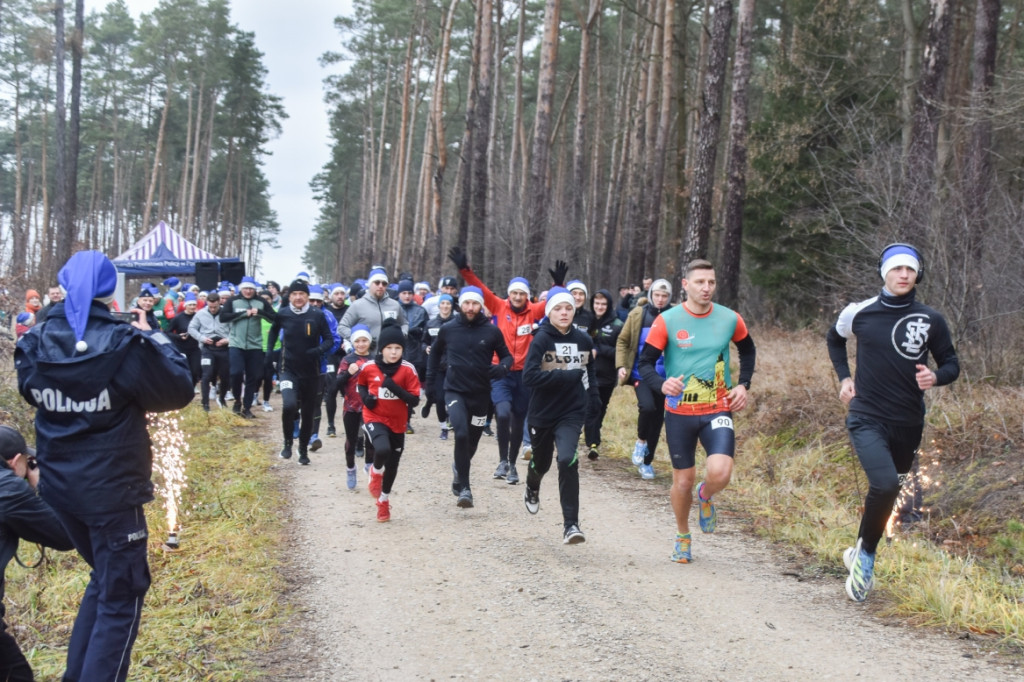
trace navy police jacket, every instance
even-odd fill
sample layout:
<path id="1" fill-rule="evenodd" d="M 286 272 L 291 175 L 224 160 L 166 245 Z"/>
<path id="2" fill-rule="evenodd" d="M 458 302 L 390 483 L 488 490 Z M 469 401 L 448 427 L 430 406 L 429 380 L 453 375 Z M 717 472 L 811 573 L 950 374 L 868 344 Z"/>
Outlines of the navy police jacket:
<path id="1" fill-rule="evenodd" d="M 40 468 L 40 494 L 52 507 L 76 513 L 100 513 L 137 506 L 153 499 L 151 446 L 145 413 L 179 409 L 191 402 L 194 392 L 188 363 L 162 331 L 144 332 L 112 317 L 104 305 L 93 302 L 84 337 L 88 347 L 83 353 L 75 351 L 76 339 L 66 317 L 63 302 L 54 307 L 43 324 L 32 328 L 19 342 L 14 356 L 20 394 L 36 409 L 37 458 Z"/>

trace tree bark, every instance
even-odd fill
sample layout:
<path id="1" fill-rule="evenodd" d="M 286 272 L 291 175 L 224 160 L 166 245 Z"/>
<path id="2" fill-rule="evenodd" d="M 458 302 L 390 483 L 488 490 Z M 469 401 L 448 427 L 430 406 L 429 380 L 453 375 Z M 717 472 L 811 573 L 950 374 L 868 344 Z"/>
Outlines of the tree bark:
<path id="1" fill-rule="evenodd" d="M 550 187 L 548 181 L 550 150 L 549 143 L 556 74 L 561 2 L 557 0 L 546 0 L 545 7 L 543 37 L 541 47 L 537 103 L 528 191 L 521 193 L 529 201 L 525 250 L 526 254 L 526 270 L 531 281 L 537 281 L 542 271 L 541 265 L 545 247 L 545 234 L 548 224 Z"/>
<path id="2" fill-rule="evenodd" d="M 725 306 L 735 308 L 738 300 L 744 206 L 746 197 L 747 137 L 749 128 L 748 107 L 748 88 L 752 67 L 751 52 L 754 24 L 755 0 L 740 0 L 738 9 L 736 42 L 733 67 L 729 157 L 727 161 L 727 182 L 724 218 L 724 229 L 719 276 L 719 299 Z"/>
<path id="3" fill-rule="evenodd" d="M 691 190 L 691 200 L 686 225 L 686 233 L 680 260 L 682 266 L 696 258 L 707 257 L 712 217 L 712 204 L 717 151 L 720 136 L 721 110 L 726 66 L 728 59 L 728 43 L 732 18 L 732 0 L 715 0 L 708 57 L 708 64 L 703 93 L 703 106 Z"/>
<path id="4" fill-rule="evenodd" d="M 68 181 L 65 90 L 65 29 L 64 0 L 57 0 L 54 4 L 55 26 L 55 110 L 54 114 L 55 130 L 55 164 L 53 224 L 55 235 L 54 244 L 44 243 L 44 253 L 53 254 L 45 273 L 47 280 L 71 257 L 71 239 L 67 229 L 67 191 Z"/>
<path id="5" fill-rule="evenodd" d="M 663 5 L 660 54 L 661 80 L 660 106 L 651 156 L 652 164 L 650 188 L 647 199 L 647 211 L 643 269 L 645 273 L 653 273 L 659 270 L 657 260 L 662 211 L 666 161 L 673 96 L 674 69 L 673 64 L 673 46 L 675 0 L 664 0 Z"/>

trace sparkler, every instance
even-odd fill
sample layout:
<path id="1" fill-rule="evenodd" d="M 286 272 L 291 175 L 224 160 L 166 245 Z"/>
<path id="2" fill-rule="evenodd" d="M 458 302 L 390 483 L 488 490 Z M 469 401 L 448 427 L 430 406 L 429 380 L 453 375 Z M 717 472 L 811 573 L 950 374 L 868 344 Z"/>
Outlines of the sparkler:
<path id="1" fill-rule="evenodd" d="M 148 414 L 149 420 L 155 470 L 161 475 L 158 489 L 163 497 L 168 527 L 168 538 L 165 544 L 169 549 L 177 549 L 179 545 L 178 534 L 178 512 L 181 501 L 181 495 L 188 482 L 185 472 L 185 461 L 189 448 L 179 424 L 180 415 L 178 411 L 161 414 Z"/>
<path id="2" fill-rule="evenodd" d="M 937 476 L 941 473 L 939 458 L 941 454 L 941 449 L 935 448 L 929 455 L 919 450 L 918 455 L 919 466 L 917 471 L 912 470 L 906 474 L 900 474 L 900 482 L 901 488 L 885 528 L 885 536 L 888 542 L 899 541 L 896 532 L 902 524 L 901 517 L 905 508 L 909 508 L 915 513 L 925 514 L 929 512 L 929 508 L 916 509 L 916 495 L 920 490 L 921 496 L 927 490 L 939 487 L 941 483 Z"/>

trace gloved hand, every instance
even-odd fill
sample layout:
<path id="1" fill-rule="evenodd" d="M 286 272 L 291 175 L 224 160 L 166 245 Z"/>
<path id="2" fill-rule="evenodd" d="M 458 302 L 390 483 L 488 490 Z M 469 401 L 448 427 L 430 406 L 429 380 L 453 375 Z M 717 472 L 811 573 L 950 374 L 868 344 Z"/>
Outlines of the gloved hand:
<path id="1" fill-rule="evenodd" d="M 502 379 L 506 377 L 508 373 L 508 369 L 502 364 L 492 364 L 487 372 L 490 379 Z"/>
<path id="2" fill-rule="evenodd" d="M 306 358 L 319 360 L 321 355 L 321 351 L 319 347 L 315 347 L 305 351 Z"/>
<path id="3" fill-rule="evenodd" d="M 395 395 L 399 395 L 399 392 L 403 390 L 393 379 L 391 376 L 385 376 L 385 377 L 382 383 L 382 386 L 390 391 Z"/>
<path id="4" fill-rule="evenodd" d="M 449 259 L 454 263 L 459 270 L 465 269 L 469 268 L 467 256 L 461 247 L 457 246 L 452 246 L 449 251 L 448 254 Z"/>
<path id="5" fill-rule="evenodd" d="M 568 270 L 568 266 L 566 262 L 561 260 L 557 260 L 554 269 L 549 269 L 549 273 L 551 276 L 554 284 L 558 286 L 564 286 L 566 277 Z"/>
<path id="6" fill-rule="evenodd" d="M 577 382 L 581 382 L 585 371 L 584 369 L 576 368 L 574 369 L 562 370 L 567 376 L 567 381 Z"/>
<path id="7" fill-rule="evenodd" d="M 378 398 L 371 394 L 367 394 L 363 401 L 364 406 L 370 409 L 375 409 L 378 403 Z"/>

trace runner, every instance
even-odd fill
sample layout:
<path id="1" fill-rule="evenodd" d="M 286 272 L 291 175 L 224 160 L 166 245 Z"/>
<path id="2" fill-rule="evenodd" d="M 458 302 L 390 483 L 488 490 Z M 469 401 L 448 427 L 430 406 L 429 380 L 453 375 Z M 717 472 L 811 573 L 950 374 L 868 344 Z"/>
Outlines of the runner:
<path id="1" fill-rule="evenodd" d="M 169 326 L 169 334 L 178 349 L 187 359 L 193 378 L 193 385 L 197 384 L 201 377 L 201 355 L 198 342 L 189 333 L 189 328 L 197 310 L 197 298 L 194 293 L 189 292 L 184 295 L 184 305 L 182 311 L 174 316 Z"/>
<path id="2" fill-rule="evenodd" d="M 313 420 L 321 398 L 321 357 L 335 344 L 325 313 L 309 304 L 309 286 L 303 281 L 297 278 L 289 287 L 289 305 L 281 307 L 275 317 L 269 333 L 268 350 L 273 351 L 280 335 L 282 347 L 281 368 L 279 377 L 282 399 L 282 428 L 285 442 L 280 454 L 284 460 L 292 457 L 295 418 L 301 413 L 299 437 L 299 463 L 306 466 L 310 463 L 307 446 L 313 431 Z"/>
<path id="3" fill-rule="evenodd" d="M 729 308 L 711 303 L 716 287 L 714 267 L 709 261 L 698 259 L 688 263 L 682 283 L 687 302 L 661 314 L 654 322 L 639 360 L 639 368 L 645 385 L 667 397 L 666 438 L 673 469 L 673 480 L 670 497 L 677 524 L 677 533 L 672 560 L 681 563 L 692 561 L 689 513 L 693 497 L 696 446 L 699 439 L 707 456 L 705 480 L 697 487 L 701 532 L 712 533 L 716 529 L 717 513 L 711 498 L 728 485 L 734 463 L 735 435 L 732 413 L 744 409 L 756 358 L 756 349 L 742 318 Z M 740 379 L 733 385 L 730 378 L 729 342 L 736 344 L 740 365 Z M 659 361 L 663 361 L 666 378 L 656 369 Z"/>
<path id="4" fill-rule="evenodd" d="M 509 281 L 506 299 L 498 297 L 480 280 L 470 267 L 465 252 L 459 247 L 453 247 L 449 252 L 449 257 L 459 270 L 460 274 L 468 284 L 479 288 L 483 292 L 484 305 L 491 313 L 497 327 L 501 330 L 506 346 L 512 354 L 513 362 L 510 370 L 506 376 L 491 381 L 491 397 L 497 421 L 497 437 L 499 449 L 499 462 L 493 476 L 510 484 L 519 483 L 516 461 L 523 438 L 524 423 L 530 402 L 530 392 L 523 382 L 523 369 L 533 336 L 533 324 L 544 317 L 545 303 L 530 303 L 530 285 L 524 277 L 514 277 Z M 564 262 L 558 261 L 555 270 L 549 271 L 558 285 L 563 281 L 568 268 Z"/>
<path id="5" fill-rule="evenodd" d="M 258 286 L 252 276 L 244 276 L 239 286 L 239 295 L 224 303 L 220 318 L 231 328 L 228 345 L 231 369 L 231 386 L 234 397 L 233 413 L 248 419 L 253 419 L 252 407 L 258 386 L 264 372 L 264 336 L 261 319 L 274 320 L 275 313 L 271 306 L 257 296 Z"/>
<path id="6" fill-rule="evenodd" d="M 447 358 L 441 357 L 433 379 L 433 383 L 426 383 L 426 373 L 424 377 L 424 389 L 428 397 L 420 414 L 424 419 L 428 417 L 431 406 L 436 405 L 436 411 L 440 427 L 440 440 L 447 440 L 450 429 L 444 397 L 444 382 L 447 369 Z M 451 296 L 447 294 L 441 294 L 438 303 L 439 314 L 427 321 L 427 334 L 428 344 L 425 350 L 429 361 L 429 355 L 433 344 L 442 326 L 453 319 L 453 310 L 454 302 Z"/>
<path id="7" fill-rule="evenodd" d="M 482 434 L 490 401 L 490 380 L 504 377 L 512 365 L 512 360 L 501 333 L 481 312 L 484 304 L 483 293 L 479 287 L 465 286 L 459 296 L 460 314 L 455 320 L 442 326 L 429 354 L 427 380 L 430 385 L 436 380 L 442 360 L 446 358 L 448 364 L 444 382 L 445 395 L 444 399 L 455 437 L 452 492 L 458 497 L 457 506 L 468 509 L 474 505 L 470 484 L 470 467 Z M 493 353 L 498 353 L 499 364 L 491 365 Z"/>
<path id="8" fill-rule="evenodd" d="M 363 430 L 366 435 L 367 462 L 373 462 L 369 472 L 368 491 L 376 499 L 378 523 L 390 521 L 390 507 L 389 496 L 396 477 L 405 442 L 405 429 L 409 410 L 419 403 L 420 384 L 414 368 L 411 363 L 402 360 L 406 340 L 396 320 L 384 323 L 378 340 L 380 348 L 373 361 L 366 363 L 358 375 L 357 386 L 363 405 Z"/>
<path id="9" fill-rule="evenodd" d="M 826 336 L 830 359 L 841 383 L 839 397 L 849 408 L 846 424 L 855 451 L 867 476 L 869 486 L 855 546 L 844 551 L 843 560 L 849 572 L 845 590 L 850 599 L 862 603 L 873 587 L 876 550 L 901 489 L 902 479 L 909 473 L 922 436 L 925 415 L 924 392 L 932 387 L 948 385 L 958 378 L 960 369 L 957 354 L 945 319 L 939 312 L 916 301 L 916 286 L 924 276 L 923 259 L 916 247 L 898 243 L 885 247 L 879 258 L 878 270 L 885 285 L 878 296 L 847 306 Z M 857 337 L 857 376 L 852 379 L 846 344 L 851 335 Z M 938 367 L 933 371 L 926 366 L 929 353 Z"/>
<path id="10" fill-rule="evenodd" d="M 229 328 L 220 320 L 221 302 L 220 293 L 211 290 L 207 297 L 207 306 L 202 310 L 198 311 L 189 326 L 189 334 L 199 343 L 201 351 L 201 375 L 200 388 L 203 411 L 210 411 L 209 396 L 211 384 L 215 382 L 217 389 L 217 404 L 223 408 L 230 380 L 230 365 L 228 349 Z"/>
<path id="11" fill-rule="evenodd" d="M 336 437 L 336 430 L 335 419 L 337 411 L 337 395 L 345 390 L 339 386 L 339 376 L 338 367 L 345 353 L 344 347 L 340 347 L 327 356 L 324 390 L 324 406 L 328 422 L 327 437 Z M 323 308 L 335 321 L 337 325 L 341 320 L 348 308 L 347 299 L 347 292 L 342 284 L 337 283 L 330 285 L 330 300 Z"/>
<path id="12" fill-rule="evenodd" d="M 570 293 L 574 300 L 574 313 L 573 324 L 576 328 L 588 333 L 594 321 L 594 316 L 592 311 L 587 308 L 589 292 L 585 284 L 579 280 L 571 280 L 565 287 Z"/>
<path id="13" fill-rule="evenodd" d="M 579 524 L 579 480 L 577 446 L 587 412 L 599 400 L 592 342 L 588 334 L 572 325 L 576 310 L 573 295 L 562 287 L 553 287 L 549 292 L 546 307 L 547 322 L 540 325 L 525 362 L 524 381 L 533 390 L 529 408 L 529 424 L 533 453 L 528 469 L 524 497 L 525 505 L 530 515 L 539 512 L 539 492 L 542 479 L 549 469 L 557 448 L 558 486 L 563 518 L 563 543 L 576 544 L 586 541 Z"/>
<path id="14" fill-rule="evenodd" d="M 594 356 L 599 394 L 600 398 L 599 407 L 587 415 L 585 427 L 585 441 L 588 445 L 588 459 L 593 460 L 598 459 L 600 446 L 602 442 L 601 427 L 613 392 L 618 383 L 618 376 L 615 364 L 616 344 L 623 325 L 612 305 L 613 299 L 611 293 L 605 289 L 600 289 L 591 299 L 591 307 L 594 319 L 589 332 L 594 344 Z"/>
<path id="15" fill-rule="evenodd" d="M 364 325 L 356 325 L 353 329 L 351 339 L 354 350 L 342 359 L 339 366 L 337 385 L 344 396 L 343 415 L 343 425 L 345 432 L 345 442 L 344 447 L 347 471 L 347 487 L 351 490 L 357 486 L 357 475 L 355 461 L 357 450 L 363 450 L 360 446 L 363 404 L 359 396 L 355 379 L 364 365 L 371 360 L 370 354 L 372 339 L 368 328 Z"/>
<path id="16" fill-rule="evenodd" d="M 428 319 L 427 314 L 423 307 L 417 304 L 414 299 L 413 283 L 410 278 L 399 283 L 399 302 L 407 319 L 408 329 L 406 351 L 403 355 L 403 359 L 413 365 L 416 370 L 418 377 L 425 377 L 427 357 L 424 344 L 427 323 Z M 405 433 L 410 434 L 415 433 L 411 421 L 414 412 L 410 409 L 409 419 Z"/>
<path id="17" fill-rule="evenodd" d="M 352 303 L 338 325 L 341 336 L 346 339 L 350 338 L 352 327 L 357 324 L 364 324 L 369 328 L 375 342 L 386 319 L 395 319 L 401 324 L 403 333 L 407 333 L 408 327 L 404 312 L 400 304 L 387 294 L 388 277 L 384 269 L 374 266 L 368 278 L 368 289 L 362 297 Z"/>
<path id="18" fill-rule="evenodd" d="M 637 305 L 630 313 L 617 340 L 616 353 L 616 364 L 620 383 L 630 382 L 634 387 L 638 403 L 637 439 L 632 455 L 632 464 L 637 467 L 642 479 L 653 480 L 655 476 L 652 464 L 664 420 L 664 395 L 642 382 L 637 363 L 651 327 L 658 316 L 670 308 L 669 303 L 673 289 L 667 280 L 659 279 L 650 284 L 647 304 Z M 657 369 L 664 379 L 663 365 L 659 362 Z"/>

